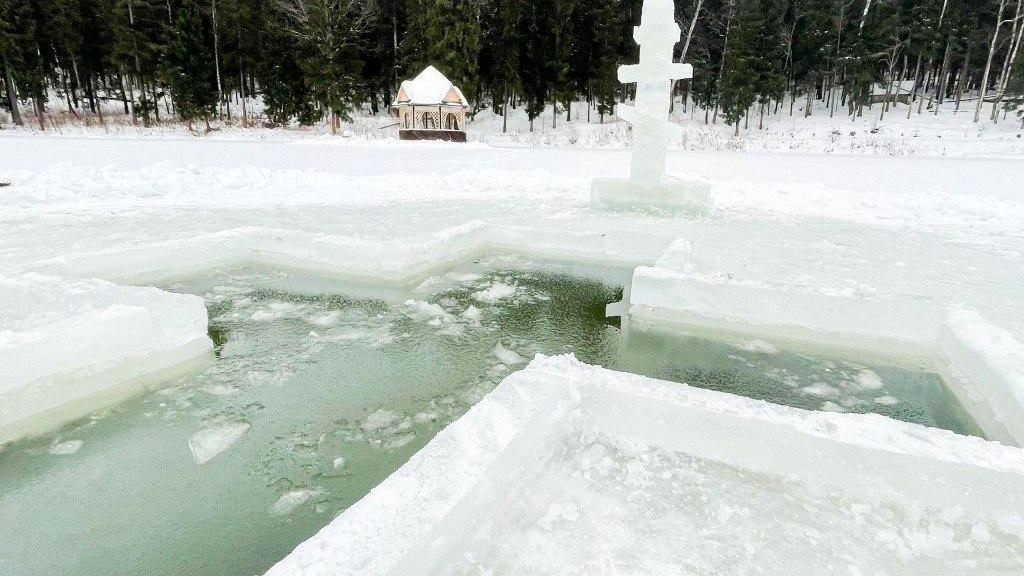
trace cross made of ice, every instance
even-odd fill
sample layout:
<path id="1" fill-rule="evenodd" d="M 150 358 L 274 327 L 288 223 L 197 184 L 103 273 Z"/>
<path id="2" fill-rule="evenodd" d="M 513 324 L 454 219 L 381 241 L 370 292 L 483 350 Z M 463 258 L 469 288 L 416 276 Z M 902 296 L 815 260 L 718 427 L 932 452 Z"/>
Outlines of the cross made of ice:
<path id="1" fill-rule="evenodd" d="M 710 213 L 712 206 L 709 187 L 703 184 L 678 181 L 665 174 L 667 148 L 670 140 L 682 136 L 682 128 L 668 121 L 671 99 L 672 81 L 693 78 L 692 65 L 673 62 L 673 51 L 681 36 L 681 31 L 675 20 L 673 0 L 644 0 L 640 26 L 634 27 L 634 39 L 640 47 L 639 64 L 620 66 L 617 76 L 622 83 L 637 83 L 635 106 L 618 105 L 617 116 L 633 125 L 634 140 L 629 180 L 595 180 L 592 189 L 593 205 L 609 208 L 653 208 L 702 215 Z"/>

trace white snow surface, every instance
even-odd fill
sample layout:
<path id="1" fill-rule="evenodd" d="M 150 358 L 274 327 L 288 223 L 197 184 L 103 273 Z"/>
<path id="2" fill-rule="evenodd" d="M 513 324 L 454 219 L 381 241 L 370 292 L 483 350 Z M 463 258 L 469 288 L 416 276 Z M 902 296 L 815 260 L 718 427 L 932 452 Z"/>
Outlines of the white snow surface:
<path id="1" fill-rule="evenodd" d="M 439 434 L 409 462 L 269 571 L 270 576 L 377 574 L 560 573 L 614 566 L 631 574 L 660 573 L 683 566 L 730 567 L 730 573 L 822 573 L 841 565 L 845 573 L 955 574 L 966 567 L 1014 572 L 1024 569 L 1024 450 L 875 416 L 809 412 L 585 365 L 570 357 L 538 357 L 525 369 L 509 376 L 474 408 Z M 793 533 L 807 531 L 821 546 L 791 545 L 769 535 Z M 999 531 L 999 539 L 952 539 L 962 531 Z M 746 553 L 718 555 L 706 547 L 737 546 Z"/>

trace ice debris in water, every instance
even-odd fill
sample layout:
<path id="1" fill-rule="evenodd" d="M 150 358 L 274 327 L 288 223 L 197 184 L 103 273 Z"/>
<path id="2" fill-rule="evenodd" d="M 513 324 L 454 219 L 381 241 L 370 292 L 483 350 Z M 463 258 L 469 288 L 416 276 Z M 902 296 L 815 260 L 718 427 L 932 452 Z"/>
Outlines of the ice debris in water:
<path id="1" fill-rule="evenodd" d="M 401 419 L 401 415 L 394 411 L 381 409 L 374 412 L 365 419 L 362 425 L 363 430 L 370 432 L 389 427 L 396 422 Z"/>
<path id="2" fill-rule="evenodd" d="M 876 390 L 882 387 L 882 381 L 878 374 L 870 370 L 863 370 L 856 376 L 856 383 L 859 388 L 866 390 Z"/>
<path id="3" fill-rule="evenodd" d="M 346 462 L 346 458 L 339 456 L 333 460 L 332 464 L 335 469 L 339 469 L 343 467 L 344 466 Z"/>
<path id="4" fill-rule="evenodd" d="M 500 341 L 495 346 L 493 352 L 495 356 L 503 363 L 507 365 L 516 365 L 525 363 L 526 359 L 515 351 L 505 348 Z"/>
<path id="5" fill-rule="evenodd" d="M 755 338 L 748 339 L 744 339 L 735 346 L 745 351 L 766 354 L 777 354 L 781 351 L 775 346 L 769 342 Z"/>
<path id="6" fill-rule="evenodd" d="M 295 489 L 282 494 L 272 507 L 273 512 L 279 515 L 284 515 L 291 512 L 314 497 L 323 493 L 320 489 Z"/>
<path id="7" fill-rule="evenodd" d="M 494 303 L 500 300 L 514 296 L 517 291 L 517 287 L 501 282 L 495 281 L 487 288 L 473 293 L 472 296 L 475 300 L 486 303 Z"/>
<path id="8" fill-rule="evenodd" d="M 481 318 L 481 310 L 471 304 L 462 314 L 463 317 L 468 320 L 479 323 Z"/>
<path id="9" fill-rule="evenodd" d="M 76 454 L 83 445 L 83 441 L 79 440 L 68 440 L 70 441 L 56 442 L 49 448 L 49 454 L 60 456 Z"/>
<path id="10" fill-rule="evenodd" d="M 203 464 L 211 460 L 226 450 L 243 436 L 250 428 L 249 423 L 235 422 L 204 429 L 192 435 L 188 441 L 188 445 L 196 464 Z"/>
<path id="11" fill-rule="evenodd" d="M 200 389 L 209 394 L 217 396 L 228 396 L 238 392 L 237 388 L 224 384 L 212 384 L 201 387 L 203 388 Z"/>
<path id="12" fill-rule="evenodd" d="M 288 319 L 299 318 L 303 315 L 300 306 L 296 304 L 288 302 L 271 302 L 266 309 L 258 310 L 251 315 L 251 320 L 256 321 L 270 321 L 282 319 Z"/>

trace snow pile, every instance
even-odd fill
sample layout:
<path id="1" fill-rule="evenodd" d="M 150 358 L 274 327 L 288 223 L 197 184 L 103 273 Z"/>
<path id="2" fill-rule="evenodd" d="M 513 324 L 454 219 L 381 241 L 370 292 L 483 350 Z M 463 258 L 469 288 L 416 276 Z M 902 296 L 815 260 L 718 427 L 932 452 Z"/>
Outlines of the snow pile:
<path id="1" fill-rule="evenodd" d="M 796 557 L 809 575 L 833 568 L 838 560 L 853 574 L 898 566 L 908 574 L 954 573 L 967 558 L 978 569 L 1024 570 L 1024 515 L 1024 450 L 875 416 L 809 412 L 585 365 L 569 357 L 538 357 L 524 370 L 510 375 L 486 398 L 442 432 L 404 466 L 268 572 L 270 576 L 324 574 L 557 573 L 575 562 L 637 568 L 652 574 L 673 566 L 724 562 L 739 572 L 792 565 Z M 803 530 L 828 549 L 761 540 L 792 530 Z M 741 547 L 753 543 L 757 554 L 704 554 L 709 542 L 731 542 Z M 950 533 L 979 534 L 952 547 Z M 703 545 L 678 541 L 692 531 Z M 779 526 L 779 530 L 765 530 L 765 521 Z M 520 554 L 527 541 L 532 554 Z M 998 540 L 983 536 L 999 532 Z"/>
<path id="2" fill-rule="evenodd" d="M 213 346 L 207 335 L 207 314 L 202 299 L 194 296 L 173 294 L 150 288 L 123 287 L 99 280 L 68 280 L 37 274 L 0 277 L 0 364 L 3 368 L 3 377 L 0 381 L 0 443 L 34 431 L 40 431 L 65 419 L 81 415 L 104 402 L 100 397 L 116 397 L 115 391 L 132 384 L 156 381 L 208 354 Z"/>

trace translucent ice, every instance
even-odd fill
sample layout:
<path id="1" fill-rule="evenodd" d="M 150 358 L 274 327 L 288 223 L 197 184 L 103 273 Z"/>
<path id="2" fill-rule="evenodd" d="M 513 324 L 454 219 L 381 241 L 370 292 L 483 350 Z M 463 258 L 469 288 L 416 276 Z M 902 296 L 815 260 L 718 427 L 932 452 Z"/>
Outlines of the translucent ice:
<path id="1" fill-rule="evenodd" d="M 192 435 L 188 442 L 189 449 L 196 464 L 205 464 L 229 448 L 243 436 L 250 428 L 249 423 L 230 423 L 201 430 Z"/>

